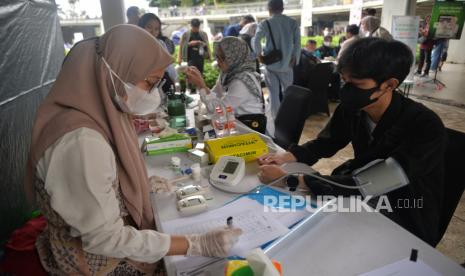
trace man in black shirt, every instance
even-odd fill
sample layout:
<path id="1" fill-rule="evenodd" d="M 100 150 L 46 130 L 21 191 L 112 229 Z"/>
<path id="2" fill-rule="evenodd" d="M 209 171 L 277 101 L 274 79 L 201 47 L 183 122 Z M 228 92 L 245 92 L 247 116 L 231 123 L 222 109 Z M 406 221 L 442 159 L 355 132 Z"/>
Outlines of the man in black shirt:
<path id="1" fill-rule="evenodd" d="M 332 36 L 329 35 L 324 37 L 323 45 L 318 48 L 317 51 L 317 57 L 318 57 L 323 60 L 324 59 L 328 57 L 333 57 L 334 59 L 337 55 L 335 48 L 334 49 L 331 45 L 332 41 Z"/>
<path id="2" fill-rule="evenodd" d="M 399 94 L 396 90 L 408 74 L 413 61 L 412 53 L 406 45 L 397 41 L 388 41 L 377 38 L 363 38 L 351 44 L 339 59 L 338 70 L 346 84 L 341 90 L 341 103 L 336 109 L 331 119 L 315 140 L 306 143 L 300 146 L 296 145 L 291 146 L 286 153 L 264 155 L 258 160 L 261 165 L 260 177 L 264 184 L 285 174 L 278 165 L 288 162 L 297 161 L 313 165 L 321 158 L 331 157 L 351 142 L 355 156 L 334 170 L 331 176 L 322 177 L 344 185 L 355 186 L 357 176 L 355 171 L 375 160 L 396 163 L 399 169 L 408 179 L 407 185 L 385 193 L 394 212 L 382 212 L 388 217 L 433 246 L 440 240 L 438 229 L 443 199 L 444 181 L 444 154 L 446 139 L 445 129 L 439 117 L 426 107 Z M 313 193 L 318 194 L 349 196 L 360 195 L 360 190 L 341 188 L 307 176 L 303 180 Z M 421 200 L 423 205 L 415 208 L 406 208 L 401 203 L 408 201 L 412 204 Z M 372 185 L 377 185 L 375 178 Z"/>
<path id="3" fill-rule="evenodd" d="M 316 64 L 320 63 L 320 60 L 313 55 L 316 50 L 316 40 L 308 40 L 305 46 L 305 48 L 301 49 L 301 55 L 299 63 L 295 65 L 293 69 L 293 73 L 294 77 L 293 84 L 301 86 L 306 87 L 308 82 L 309 74 Z"/>
<path id="4" fill-rule="evenodd" d="M 178 59 L 178 63 L 185 61 L 187 62 L 189 66 L 195 66 L 202 74 L 204 69 L 204 58 L 210 59 L 210 52 L 208 43 L 208 37 L 206 33 L 200 30 L 201 21 L 195 18 L 191 20 L 191 30 L 186 32 L 182 35 L 180 43 L 180 47 Z"/>

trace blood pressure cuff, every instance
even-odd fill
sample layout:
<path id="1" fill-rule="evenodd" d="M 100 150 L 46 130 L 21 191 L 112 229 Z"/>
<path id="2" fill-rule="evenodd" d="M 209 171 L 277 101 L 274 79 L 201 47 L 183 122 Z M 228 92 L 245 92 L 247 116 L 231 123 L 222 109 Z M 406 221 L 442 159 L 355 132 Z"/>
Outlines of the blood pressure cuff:
<path id="1" fill-rule="evenodd" d="M 320 179 L 316 179 L 314 176 L 304 175 L 304 181 L 305 183 L 311 191 L 313 193 L 316 195 L 322 195 L 345 196 L 360 195 L 359 189 L 349 189 L 336 186 Z M 343 185 L 350 186 L 356 186 L 356 183 L 351 175 L 332 175 L 330 176 L 326 175 L 322 175 L 318 173 L 313 173 L 323 178 Z"/>
<path id="2" fill-rule="evenodd" d="M 376 197 L 402 187 L 410 183 L 409 182 L 408 178 L 401 166 L 394 158 L 390 157 L 386 159 L 377 159 L 367 164 L 363 167 L 355 170 L 352 173 L 353 178 L 357 186 L 361 186 L 359 190 L 363 197 L 369 196 Z"/>
<path id="3" fill-rule="evenodd" d="M 304 176 L 305 183 L 314 194 L 319 195 L 340 195 L 342 196 L 361 195 L 365 197 L 369 195 L 375 197 L 384 194 L 402 187 L 408 184 L 410 182 L 402 168 L 395 159 L 391 158 L 385 159 L 387 160 L 381 159 L 375 160 L 358 169 L 354 170 L 351 174 L 334 174 L 330 176 L 316 174 L 325 179 L 347 186 L 360 186 L 360 189 L 350 189 L 336 186 L 327 182 L 308 175 Z M 301 167 L 298 171 L 302 171 Z"/>

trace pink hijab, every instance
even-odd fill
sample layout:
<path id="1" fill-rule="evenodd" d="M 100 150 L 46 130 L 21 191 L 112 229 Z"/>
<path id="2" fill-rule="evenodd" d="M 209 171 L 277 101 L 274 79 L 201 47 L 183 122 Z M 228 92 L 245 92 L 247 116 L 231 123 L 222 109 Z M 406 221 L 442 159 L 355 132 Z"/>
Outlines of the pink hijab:
<path id="1" fill-rule="evenodd" d="M 34 185 L 33 181 L 37 163 L 50 145 L 67 133 L 81 127 L 87 127 L 98 131 L 108 142 L 112 148 L 116 157 L 117 171 L 123 201 L 131 217 L 140 229 L 154 229 L 153 211 L 149 198 L 150 191 L 148 177 L 143 156 L 140 151 L 137 137 L 130 116 L 119 111 L 115 106 L 111 97 L 114 92 L 109 73 L 99 55 L 103 56 L 110 66 L 123 80 L 134 84 L 145 79 L 154 70 L 166 67 L 173 62 L 171 57 L 155 38 L 141 28 L 131 25 L 118 25 L 109 30 L 105 34 L 98 38 L 81 42 L 70 52 L 50 92 L 38 109 L 32 132 L 31 148 L 26 177 L 26 191 L 30 196 L 34 194 Z M 119 93 L 124 94 L 123 85 L 118 81 L 114 82 Z M 95 49 L 98 44 L 99 56 Z"/>

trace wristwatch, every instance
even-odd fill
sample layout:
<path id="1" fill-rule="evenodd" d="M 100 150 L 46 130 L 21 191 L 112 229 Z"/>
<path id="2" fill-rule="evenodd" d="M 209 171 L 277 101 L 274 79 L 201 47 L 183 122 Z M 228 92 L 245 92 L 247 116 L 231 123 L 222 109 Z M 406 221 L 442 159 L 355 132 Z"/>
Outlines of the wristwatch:
<path id="1" fill-rule="evenodd" d="M 289 175 L 286 179 L 286 183 L 290 191 L 296 191 L 297 188 L 299 183 L 298 177 L 293 175 Z"/>

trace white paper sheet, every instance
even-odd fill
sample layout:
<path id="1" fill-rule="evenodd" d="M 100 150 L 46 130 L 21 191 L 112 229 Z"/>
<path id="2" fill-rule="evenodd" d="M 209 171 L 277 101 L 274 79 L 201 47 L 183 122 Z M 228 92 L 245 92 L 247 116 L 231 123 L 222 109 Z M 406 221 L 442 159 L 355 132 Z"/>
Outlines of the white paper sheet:
<path id="1" fill-rule="evenodd" d="M 305 209 L 297 209 L 297 210 L 286 212 L 271 212 L 268 214 L 277 220 L 282 224 L 287 227 L 291 227 L 292 226 L 298 222 L 312 214 L 312 213 L 308 211 Z M 274 208 L 270 208 L 270 210 L 272 209 Z"/>
<path id="2" fill-rule="evenodd" d="M 420 260 L 419 259 L 414 263 L 407 258 L 388 265 L 360 275 L 358 276 L 440 276 L 440 274 L 435 271 L 429 266 Z"/>
<path id="3" fill-rule="evenodd" d="M 213 229 L 226 226 L 226 220 L 229 216 L 233 216 L 233 225 L 242 229 L 243 233 L 239 238 L 238 243 L 231 249 L 231 255 L 235 255 L 244 257 L 250 250 L 260 246 L 265 243 L 275 239 L 285 234 L 289 231 L 287 227 L 276 219 L 271 213 L 265 213 L 262 205 L 253 200 L 244 197 L 237 200 L 220 208 L 194 216 L 163 222 L 163 229 L 165 233 L 184 235 L 182 234 L 204 233 Z"/>

